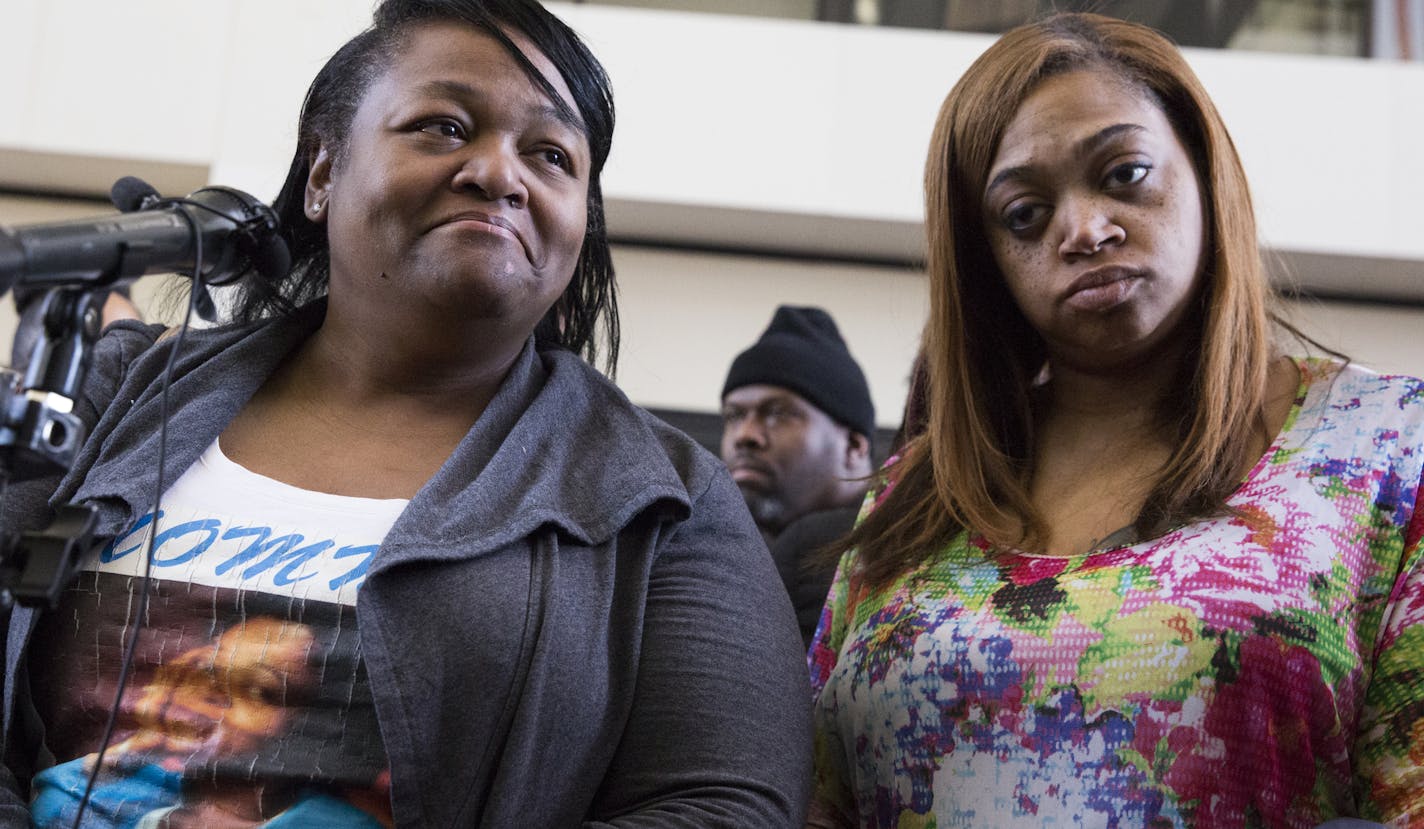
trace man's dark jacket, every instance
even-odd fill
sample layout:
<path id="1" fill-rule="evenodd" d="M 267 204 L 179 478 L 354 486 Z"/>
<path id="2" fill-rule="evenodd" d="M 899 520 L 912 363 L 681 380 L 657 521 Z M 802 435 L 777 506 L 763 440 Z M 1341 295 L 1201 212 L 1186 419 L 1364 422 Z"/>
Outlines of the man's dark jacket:
<path id="1" fill-rule="evenodd" d="M 836 556 L 828 554 L 828 546 L 852 531 L 860 507 L 842 507 L 810 513 L 792 522 L 770 543 L 771 554 L 785 588 L 791 599 L 802 637 L 804 648 L 808 650 L 819 622 L 837 564 Z"/>

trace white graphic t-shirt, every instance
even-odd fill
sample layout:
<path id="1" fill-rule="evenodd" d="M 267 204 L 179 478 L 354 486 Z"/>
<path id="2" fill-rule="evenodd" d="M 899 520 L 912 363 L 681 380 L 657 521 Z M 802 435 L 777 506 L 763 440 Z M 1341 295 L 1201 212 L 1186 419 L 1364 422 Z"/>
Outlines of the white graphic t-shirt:
<path id="1" fill-rule="evenodd" d="M 45 615 L 33 639 L 30 662 L 34 694 L 56 764 L 34 778 L 31 822 L 36 826 L 71 825 L 103 735 L 135 613 L 150 533 L 157 529 L 152 558 L 152 593 L 115 731 L 84 816 L 85 828 L 190 826 L 341 827 L 390 825 L 389 774 L 362 659 L 355 615 L 356 596 L 376 549 L 408 502 L 347 497 L 299 489 L 248 471 L 226 458 L 216 442 L 165 492 L 156 522 L 151 514 L 92 554 L 56 612 Z"/>

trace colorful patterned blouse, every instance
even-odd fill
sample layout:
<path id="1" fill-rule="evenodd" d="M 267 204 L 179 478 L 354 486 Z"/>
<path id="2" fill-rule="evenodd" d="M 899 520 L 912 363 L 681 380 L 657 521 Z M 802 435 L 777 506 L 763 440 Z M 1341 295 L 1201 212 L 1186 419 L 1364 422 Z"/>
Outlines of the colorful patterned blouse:
<path id="1" fill-rule="evenodd" d="M 962 536 L 941 554 L 882 590 L 871 592 L 854 575 L 854 551 L 842 562 L 809 657 L 817 702 L 817 798 L 851 825 L 866 827 L 1312 827 L 1335 816 L 1356 815 L 1402 827 L 1424 827 L 1424 512 L 1419 508 L 1424 450 L 1424 381 L 1306 360 L 1296 401 L 1278 438 L 1229 501 L 1251 520 L 1229 517 L 1190 524 L 1153 540 L 1069 558 L 993 552 L 975 536 Z"/>

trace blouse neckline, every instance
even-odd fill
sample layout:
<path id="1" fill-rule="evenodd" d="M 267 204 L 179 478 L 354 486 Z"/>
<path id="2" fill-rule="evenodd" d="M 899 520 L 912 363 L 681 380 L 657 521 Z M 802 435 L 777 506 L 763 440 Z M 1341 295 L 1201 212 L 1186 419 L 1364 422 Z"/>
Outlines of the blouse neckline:
<path id="1" fill-rule="evenodd" d="M 1338 363 L 1318 358 L 1290 356 L 1298 372 L 1298 381 L 1294 399 L 1280 428 L 1267 448 L 1243 476 L 1227 499 L 1228 503 L 1236 499 L 1245 487 L 1265 470 L 1272 460 L 1285 450 L 1310 393 L 1318 385 L 1316 381 L 1326 373 L 1328 367 L 1340 368 Z M 1137 538 L 1133 532 L 1126 538 L 1120 537 L 1134 528 L 1129 525 L 1108 535 L 1104 544 L 1087 551 L 1070 555 L 1027 552 L 1015 547 L 1004 547 L 992 545 L 978 532 L 970 534 L 969 543 L 986 551 L 993 550 L 1008 558 L 1056 561 L 1079 563 L 1096 556 L 1124 551 L 1140 545 L 1148 545 L 1194 522 L 1183 522 L 1169 526 L 1160 533 L 1147 538 Z"/>

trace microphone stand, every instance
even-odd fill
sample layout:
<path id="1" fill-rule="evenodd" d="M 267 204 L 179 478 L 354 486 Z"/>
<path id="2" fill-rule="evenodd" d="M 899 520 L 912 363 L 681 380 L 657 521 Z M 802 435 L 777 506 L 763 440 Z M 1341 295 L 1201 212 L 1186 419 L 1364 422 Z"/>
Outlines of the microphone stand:
<path id="1" fill-rule="evenodd" d="M 39 300 L 40 329 L 23 375 L 11 369 L 0 369 L 0 493 L 6 492 L 9 484 L 64 473 L 71 469 L 88 430 L 74 412 L 102 325 L 102 304 L 114 282 L 142 273 L 128 263 L 128 253 L 152 243 L 139 240 L 103 266 L 76 270 L 25 274 L 25 247 L 18 237 L 0 227 L 0 292 L 7 290 L 24 276 L 25 285 L 46 290 Z M 79 569 L 81 557 L 91 547 L 98 510 L 82 504 L 57 505 L 47 525 L 31 531 L 0 530 L 0 612 L 16 603 L 53 609 Z M 125 178 L 116 183 L 110 197 L 122 213 L 143 209 L 159 199 L 155 190 L 137 179 Z"/>
<path id="2" fill-rule="evenodd" d="M 0 368 L 0 494 L 10 481 L 23 481 L 70 471 L 88 430 L 74 411 L 101 327 L 100 309 L 106 290 L 119 280 L 141 276 L 156 264 L 183 263 L 191 255 L 194 303 L 200 316 L 212 320 L 215 309 L 204 284 L 226 284 L 250 269 L 271 280 L 285 276 L 290 266 L 289 252 L 279 233 L 279 221 L 273 210 L 244 192 L 222 187 L 206 187 L 182 199 L 163 200 L 151 186 L 133 177 L 123 177 L 111 189 L 111 199 L 121 213 L 135 213 L 169 204 L 187 227 L 187 244 L 180 244 L 163 230 L 174 226 L 171 214 L 119 227 L 59 224 L 46 236 L 0 228 L 0 294 L 20 279 L 28 287 L 48 289 L 41 301 L 43 325 L 22 380 L 15 371 Z M 81 557 L 91 546 L 97 511 L 90 506 L 58 505 L 48 526 L 24 534 L 0 529 L 0 611 L 15 602 L 54 607 L 78 569 Z M 59 252 L 91 253 L 93 231 L 116 236 L 100 245 L 99 255 L 68 259 Z M 209 242 L 211 258 L 205 264 L 199 215 L 219 237 Z"/>
<path id="3" fill-rule="evenodd" d="M 75 275 L 77 284 L 51 286 L 40 300 L 42 325 L 23 377 L 9 369 L 0 370 L 0 492 L 12 481 L 23 481 L 69 471 L 86 436 L 87 429 L 73 410 L 81 392 L 93 348 L 101 329 L 101 303 L 110 280 L 95 274 Z M 22 534 L 8 530 L 0 536 L 0 603 L 7 607 L 14 601 L 53 608 L 78 569 L 81 557 L 91 546 L 97 511 L 91 506 L 68 504 L 58 506 L 48 525 Z"/>

